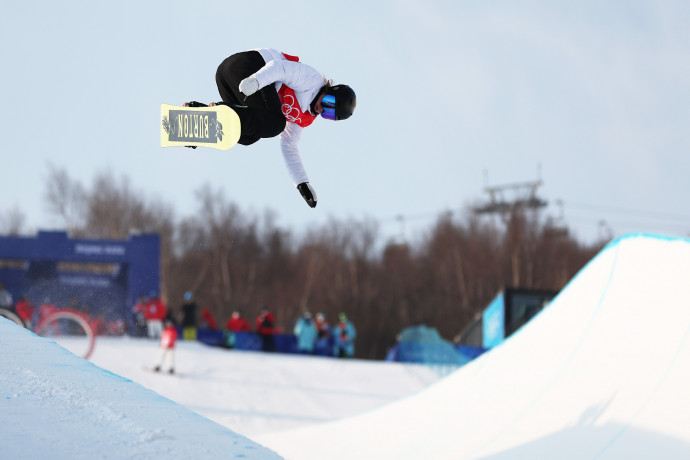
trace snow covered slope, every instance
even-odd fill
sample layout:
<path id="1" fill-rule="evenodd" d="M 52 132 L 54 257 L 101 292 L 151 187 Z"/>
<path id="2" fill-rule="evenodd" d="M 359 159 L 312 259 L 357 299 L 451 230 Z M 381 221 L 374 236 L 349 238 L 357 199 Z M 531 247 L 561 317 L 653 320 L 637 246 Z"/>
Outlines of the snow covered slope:
<path id="1" fill-rule="evenodd" d="M 278 456 L 235 433 L 250 436 L 332 420 L 365 412 L 420 390 L 439 378 L 431 369 L 419 365 L 231 351 L 208 347 L 196 342 L 178 341 L 176 356 L 176 376 L 146 372 L 143 367 L 151 367 L 159 351 L 158 341 L 144 339 L 99 337 L 91 363 L 74 356 L 50 340 L 38 337 L 0 317 L 0 458 L 72 459 L 109 458 L 113 459 L 234 458 L 274 459 Z M 72 341 L 60 338 L 59 343 L 69 346 Z"/>
<path id="2" fill-rule="evenodd" d="M 577 275 L 547 309 L 501 346 L 416 395 L 367 414 L 311 427 L 260 436 L 253 438 L 293 460 L 373 458 L 384 459 L 464 459 L 472 458 L 511 459 L 557 458 L 562 459 L 614 459 L 690 459 L 690 303 L 687 286 L 690 282 L 690 240 L 635 235 L 612 242 Z"/>
<path id="3" fill-rule="evenodd" d="M 129 380 L 106 371 L 72 354 L 49 340 L 38 337 L 0 316 L 0 445 L 0 459 L 107 459 L 240 458 L 273 460 L 281 457 L 251 441 Z"/>
<path id="4" fill-rule="evenodd" d="M 349 360 L 269 353 L 232 351 L 209 347 L 196 342 L 177 341 L 176 368 L 180 378 L 143 371 L 143 366 L 151 367 L 159 351 L 158 342 L 145 339 L 119 338 L 99 338 L 91 361 L 103 368 L 132 380 L 236 432 L 249 437 L 256 435 L 314 424 L 363 413 L 419 391 L 440 378 L 431 369 L 418 365 L 356 360 Z"/>

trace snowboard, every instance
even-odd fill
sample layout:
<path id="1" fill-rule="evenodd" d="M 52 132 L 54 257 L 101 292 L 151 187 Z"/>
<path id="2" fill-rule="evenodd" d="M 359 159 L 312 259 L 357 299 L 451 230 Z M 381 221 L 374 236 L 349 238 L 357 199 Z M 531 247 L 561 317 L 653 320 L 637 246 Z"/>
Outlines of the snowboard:
<path id="1" fill-rule="evenodd" d="M 222 105 L 211 107 L 185 107 L 161 104 L 161 147 L 180 146 L 200 146 L 223 150 L 231 149 L 237 142 L 241 133 L 241 129 L 239 117 L 230 107 Z"/>

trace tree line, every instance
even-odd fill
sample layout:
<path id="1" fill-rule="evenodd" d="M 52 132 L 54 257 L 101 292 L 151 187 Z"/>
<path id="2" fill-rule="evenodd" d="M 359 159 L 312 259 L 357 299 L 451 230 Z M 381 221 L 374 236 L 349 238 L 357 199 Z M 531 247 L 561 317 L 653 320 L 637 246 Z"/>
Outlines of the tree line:
<path id="1" fill-rule="evenodd" d="M 219 191 L 206 186 L 197 191 L 198 208 L 195 214 L 176 221 L 171 204 L 147 198 L 131 186 L 127 178 L 114 178 L 107 171 L 97 175 L 89 187 L 71 178 L 67 172 L 52 166 L 46 183 L 45 200 L 50 213 L 61 220 L 72 238 L 124 239 L 133 231 L 158 233 L 161 237 L 161 294 L 172 308 L 178 308 L 186 291 L 194 292 L 198 305 L 209 308 L 222 326 L 236 308 L 252 321 L 264 305 L 274 312 L 278 326 L 288 333 L 303 310 L 324 312 L 331 323 L 344 311 L 357 328 L 356 357 L 380 360 L 395 343 L 397 335 L 406 327 L 423 324 L 437 328 L 442 336 L 451 340 L 483 310 L 500 289 L 508 286 L 559 291 L 601 248 L 602 244 L 584 245 L 577 242 L 565 228 L 524 209 L 515 209 L 498 220 L 479 216 L 469 211 L 460 217 L 450 213 L 438 217 L 423 237 L 414 243 L 382 242 L 376 221 L 333 220 L 300 236 L 275 226 L 275 215 L 269 210 L 258 216 L 243 211 Z M 15 210 L 7 215 L 5 226 L 17 232 L 23 217 Z"/>

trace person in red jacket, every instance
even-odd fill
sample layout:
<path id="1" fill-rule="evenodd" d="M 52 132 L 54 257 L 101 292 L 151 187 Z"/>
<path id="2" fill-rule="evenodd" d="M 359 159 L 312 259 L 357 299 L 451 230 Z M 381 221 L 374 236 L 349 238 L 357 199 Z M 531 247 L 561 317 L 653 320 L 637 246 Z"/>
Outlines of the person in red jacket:
<path id="1" fill-rule="evenodd" d="M 167 306 L 158 295 L 156 292 L 151 292 L 149 301 L 146 307 L 145 314 L 144 314 L 146 321 L 149 338 L 160 338 L 163 330 L 163 322 L 167 316 Z"/>
<path id="2" fill-rule="evenodd" d="M 26 298 L 22 296 L 15 305 L 15 309 L 18 315 L 22 320 L 25 324 L 28 329 L 31 329 L 31 325 L 32 319 L 34 312 L 34 308 Z"/>
<path id="3" fill-rule="evenodd" d="M 211 312 L 209 308 L 205 307 L 201 309 L 201 316 L 200 329 L 208 329 L 215 330 L 217 329 L 217 325 L 216 321 Z"/>
<path id="4" fill-rule="evenodd" d="M 269 311 L 267 307 L 263 307 L 256 321 L 256 331 L 262 339 L 262 351 L 272 352 L 275 351 L 275 345 L 274 334 L 278 332 L 275 328 L 275 319 L 273 314 Z"/>
<path id="5" fill-rule="evenodd" d="M 240 314 L 239 310 L 234 310 L 230 318 L 227 322 L 223 334 L 223 338 L 220 346 L 224 348 L 231 349 L 235 347 L 237 337 L 236 337 L 235 333 L 248 333 L 252 332 L 250 323 Z"/>
<path id="6" fill-rule="evenodd" d="M 231 318 L 227 321 L 226 325 L 226 329 L 232 332 L 251 332 L 251 327 L 249 323 L 241 314 L 237 309 L 232 314 Z"/>
<path id="7" fill-rule="evenodd" d="M 174 375 L 174 351 L 175 345 L 178 335 L 177 331 L 172 321 L 166 320 L 164 329 L 162 332 L 160 345 L 161 349 L 154 369 L 155 372 L 159 372 L 166 357 L 169 364 L 169 373 Z"/>

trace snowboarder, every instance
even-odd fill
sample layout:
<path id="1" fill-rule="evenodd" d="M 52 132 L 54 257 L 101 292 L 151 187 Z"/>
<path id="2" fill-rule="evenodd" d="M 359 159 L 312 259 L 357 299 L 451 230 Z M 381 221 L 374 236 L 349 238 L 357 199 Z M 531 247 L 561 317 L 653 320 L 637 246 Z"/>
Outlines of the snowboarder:
<path id="1" fill-rule="evenodd" d="M 174 349 L 178 334 L 173 322 L 166 319 L 164 331 L 162 332 L 160 345 L 161 349 L 154 369 L 155 372 L 160 372 L 163 361 L 167 359 L 169 366 L 169 373 L 174 375 Z"/>
<path id="2" fill-rule="evenodd" d="M 216 74 L 216 81 L 222 102 L 216 103 L 230 106 L 238 114 L 241 124 L 241 135 L 238 144 L 250 145 L 262 138 L 268 138 L 280 135 L 282 155 L 294 184 L 309 206 L 313 208 L 317 205 L 317 197 L 303 166 L 298 146 L 304 128 L 312 124 L 318 115 L 330 120 L 345 120 L 353 114 L 356 104 L 356 95 L 350 87 L 342 84 L 334 85 L 332 81 L 325 79 L 316 69 L 299 61 L 298 57 L 289 55 L 273 49 L 264 48 L 233 54 L 221 63 Z M 200 102 L 192 101 L 184 105 L 193 107 L 206 106 Z"/>

